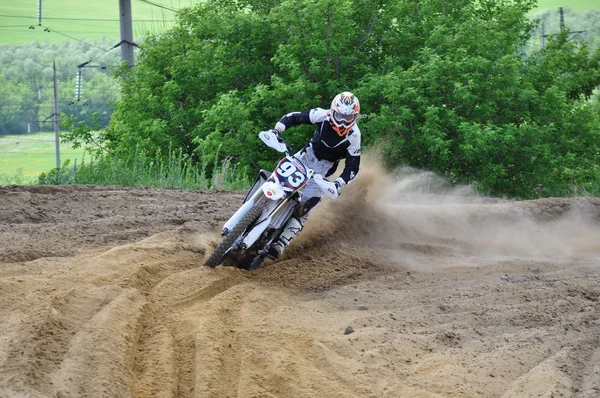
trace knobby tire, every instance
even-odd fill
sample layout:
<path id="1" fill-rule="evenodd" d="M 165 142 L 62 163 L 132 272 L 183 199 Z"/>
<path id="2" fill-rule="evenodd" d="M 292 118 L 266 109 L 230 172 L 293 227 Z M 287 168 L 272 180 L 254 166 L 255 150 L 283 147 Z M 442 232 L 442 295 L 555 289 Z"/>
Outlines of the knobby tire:
<path id="1" fill-rule="evenodd" d="M 262 209 L 254 207 L 244 216 L 224 238 L 222 242 L 217 246 L 213 252 L 205 262 L 204 266 L 213 268 L 221 264 L 224 260 L 226 253 L 233 244 L 246 230 L 250 226 L 258 219 L 262 212 Z"/>

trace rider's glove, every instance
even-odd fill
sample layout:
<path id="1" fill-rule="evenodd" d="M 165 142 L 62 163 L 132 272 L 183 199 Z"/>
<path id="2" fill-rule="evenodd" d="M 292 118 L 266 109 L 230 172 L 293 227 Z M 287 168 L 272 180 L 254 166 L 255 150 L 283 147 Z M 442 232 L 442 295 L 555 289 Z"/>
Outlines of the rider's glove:
<path id="1" fill-rule="evenodd" d="M 334 180 L 334 184 L 337 192 L 338 197 L 341 193 L 341 186 L 342 186 L 340 182 L 336 180 L 335 182 Z"/>
<path id="2" fill-rule="evenodd" d="M 282 142 L 282 140 L 279 135 L 281 133 L 276 129 L 272 129 L 268 131 L 272 133 L 273 133 L 277 139 L 278 142 Z"/>

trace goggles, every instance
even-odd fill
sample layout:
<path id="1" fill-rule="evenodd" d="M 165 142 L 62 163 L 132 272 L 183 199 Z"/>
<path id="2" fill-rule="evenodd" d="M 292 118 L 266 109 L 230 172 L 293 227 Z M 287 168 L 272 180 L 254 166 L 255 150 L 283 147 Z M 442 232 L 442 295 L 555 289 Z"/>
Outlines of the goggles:
<path id="1" fill-rule="evenodd" d="M 339 112 L 334 110 L 332 113 L 334 119 L 337 123 L 342 124 L 348 125 L 353 123 L 358 117 L 360 115 L 356 114 L 343 114 Z"/>

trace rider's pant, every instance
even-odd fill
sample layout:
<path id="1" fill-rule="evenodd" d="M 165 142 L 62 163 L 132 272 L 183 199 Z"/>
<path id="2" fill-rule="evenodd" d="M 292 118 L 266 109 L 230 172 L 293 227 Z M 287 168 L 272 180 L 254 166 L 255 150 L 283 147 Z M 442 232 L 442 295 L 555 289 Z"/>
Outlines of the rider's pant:
<path id="1" fill-rule="evenodd" d="M 303 225 L 306 221 L 310 213 L 323 197 L 323 193 L 321 189 L 315 181 L 312 178 L 305 187 L 301 197 L 302 212 L 297 216 Z M 325 176 L 328 171 L 333 167 L 333 162 L 325 160 L 318 160 L 315 155 L 312 147 L 310 145 L 294 155 L 296 158 L 300 159 L 305 166 L 314 170 L 315 173 Z"/>

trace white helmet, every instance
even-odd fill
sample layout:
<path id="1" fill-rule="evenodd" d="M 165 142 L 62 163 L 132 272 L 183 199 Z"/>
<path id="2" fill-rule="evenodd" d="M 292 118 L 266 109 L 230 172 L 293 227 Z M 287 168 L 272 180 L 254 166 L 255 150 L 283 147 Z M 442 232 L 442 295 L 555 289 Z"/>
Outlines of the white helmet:
<path id="1" fill-rule="evenodd" d="M 345 135 L 353 126 L 360 115 L 360 105 L 358 100 L 355 95 L 350 92 L 342 92 L 335 97 L 332 101 L 328 119 L 333 129 L 341 136 Z"/>

